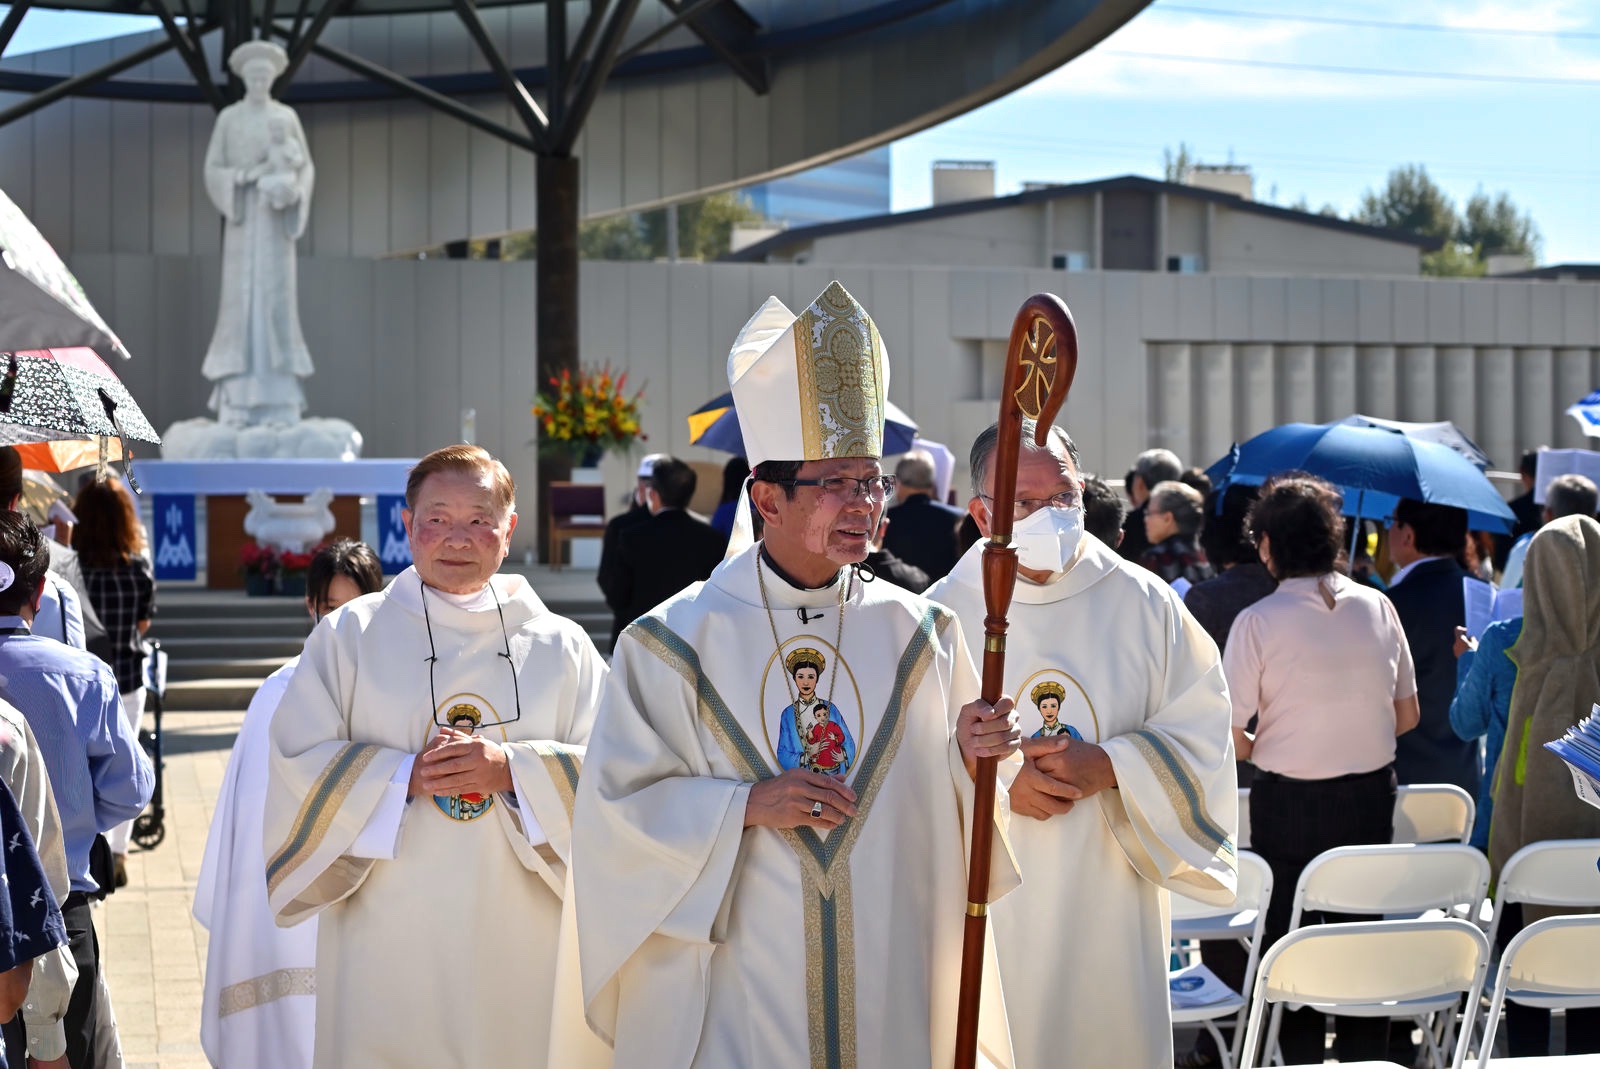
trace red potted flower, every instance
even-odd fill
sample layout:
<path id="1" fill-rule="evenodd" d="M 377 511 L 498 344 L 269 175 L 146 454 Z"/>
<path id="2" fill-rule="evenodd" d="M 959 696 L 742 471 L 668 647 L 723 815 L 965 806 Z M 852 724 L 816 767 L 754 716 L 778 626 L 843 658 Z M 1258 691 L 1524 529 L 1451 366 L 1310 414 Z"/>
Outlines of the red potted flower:
<path id="1" fill-rule="evenodd" d="M 239 572 L 243 578 L 247 594 L 251 596 L 264 596 L 276 593 L 282 566 L 274 547 L 261 545 L 250 539 L 241 545 Z"/>

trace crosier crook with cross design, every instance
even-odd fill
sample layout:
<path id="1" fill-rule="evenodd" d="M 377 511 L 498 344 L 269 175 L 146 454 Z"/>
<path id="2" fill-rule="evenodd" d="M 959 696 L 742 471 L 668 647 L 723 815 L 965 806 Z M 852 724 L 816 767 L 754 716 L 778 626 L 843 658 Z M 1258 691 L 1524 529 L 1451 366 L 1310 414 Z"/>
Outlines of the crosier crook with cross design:
<path id="1" fill-rule="evenodd" d="M 1015 499 L 1022 419 L 1035 420 L 1035 446 L 1045 448 L 1052 423 L 1066 401 L 1078 363 L 1077 331 L 1070 311 L 1059 297 L 1047 293 L 1030 296 L 1016 315 L 1010 335 L 1001 394 L 998 437 L 992 462 L 994 473 L 992 496 L 997 502 Z M 981 758 L 977 763 L 969 877 L 958 1004 L 954 1066 L 958 1069 L 971 1069 L 976 1063 L 996 787 L 997 758 Z M 981 556 L 986 613 L 981 697 L 992 706 L 1002 697 L 1008 613 L 1017 577 L 1017 555 L 1010 541 L 1014 517 L 1011 508 L 991 509 L 991 532 Z"/>

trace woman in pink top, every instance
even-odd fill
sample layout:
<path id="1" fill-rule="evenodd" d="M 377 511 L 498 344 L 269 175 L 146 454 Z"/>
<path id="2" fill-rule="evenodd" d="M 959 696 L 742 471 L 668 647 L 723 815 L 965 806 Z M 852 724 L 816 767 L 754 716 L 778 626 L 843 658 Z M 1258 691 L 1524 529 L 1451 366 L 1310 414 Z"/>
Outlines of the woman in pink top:
<path id="1" fill-rule="evenodd" d="M 1393 766 L 1396 736 L 1416 726 L 1420 716 L 1411 654 L 1396 611 L 1383 595 L 1334 570 L 1344 534 L 1340 496 L 1330 484 L 1301 472 L 1269 479 L 1249 515 L 1246 526 L 1263 562 L 1279 584 L 1276 591 L 1242 611 L 1231 628 L 1223 664 L 1233 706 L 1233 732 L 1238 756 L 1257 765 L 1250 797 L 1252 848 L 1270 864 L 1275 882 L 1265 930 L 1268 944 L 1285 934 L 1298 875 L 1319 853 L 1338 846 L 1387 843 L 1392 839 L 1396 781 Z M 1286 1064 L 1322 1062 L 1326 1021 L 1318 1012 L 1302 1010 L 1285 1014 L 1280 1039 Z M 1386 1058 L 1388 1020 L 1338 1017 L 1335 1053 L 1340 1061 Z M 1258 721 L 1253 738 L 1243 730 L 1253 715 Z"/>

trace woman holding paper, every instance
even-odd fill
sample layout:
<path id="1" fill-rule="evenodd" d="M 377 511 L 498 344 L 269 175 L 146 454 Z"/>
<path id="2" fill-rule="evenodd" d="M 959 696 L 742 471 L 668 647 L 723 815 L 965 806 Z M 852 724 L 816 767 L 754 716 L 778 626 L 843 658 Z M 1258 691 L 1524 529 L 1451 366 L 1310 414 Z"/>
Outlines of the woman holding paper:
<path id="1" fill-rule="evenodd" d="M 1470 844 L 1487 853 L 1495 774 L 1505 738 L 1512 693 L 1517 677 L 1517 666 L 1507 654 L 1522 633 L 1523 617 L 1518 616 L 1489 623 L 1480 639 L 1472 639 L 1466 627 L 1456 627 L 1457 691 L 1449 709 L 1450 724 L 1456 735 L 1467 742 L 1481 738 L 1485 741 L 1484 768 L 1476 801 L 1475 821 Z"/>
<path id="2" fill-rule="evenodd" d="M 1524 619 L 1520 637 L 1507 653 L 1519 670 L 1511 700 L 1503 754 L 1495 776 L 1494 813 L 1489 839 L 1489 858 L 1497 879 L 1502 866 L 1520 847 L 1543 840 L 1600 837 L 1600 811 L 1577 799 L 1566 764 L 1543 747 L 1588 715 L 1600 691 L 1600 524 L 1588 516 L 1562 516 L 1542 528 L 1530 542 L 1524 566 Z M 1508 1037 L 1513 1058 L 1548 1053 L 1549 1013 L 1507 1003 Z M 1600 1053 L 1600 1009 L 1568 1010 L 1566 1053 Z M 1525 924 L 1575 909 L 1526 906 L 1504 919 L 1499 931 L 1507 941 Z"/>

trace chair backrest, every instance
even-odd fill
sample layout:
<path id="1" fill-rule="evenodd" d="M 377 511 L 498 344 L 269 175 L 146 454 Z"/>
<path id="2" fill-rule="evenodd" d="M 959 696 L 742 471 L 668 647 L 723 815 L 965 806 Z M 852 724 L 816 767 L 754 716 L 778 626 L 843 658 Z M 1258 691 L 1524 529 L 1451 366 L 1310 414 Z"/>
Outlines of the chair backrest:
<path id="1" fill-rule="evenodd" d="M 1239 788 L 1238 793 L 1238 805 L 1237 832 L 1235 840 L 1236 847 L 1241 850 L 1248 848 L 1250 844 L 1250 835 L 1251 831 L 1249 801 L 1251 792 L 1249 788 Z"/>
<path id="2" fill-rule="evenodd" d="M 605 512 L 605 487 L 601 484 L 584 484 L 561 482 L 553 482 L 550 486 L 549 510 L 552 517 L 558 519 L 579 515 L 594 515 L 603 516 Z"/>
<path id="3" fill-rule="evenodd" d="M 1526 927 L 1511 940 L 1502 958 L 1501 974 L 1510 992 L 1568 995 L 1593 995 L 1600 1005 L 1600 915 L 1547 917 Z"/>
<path id="4" fill-rule="evenodd" d="M 1596 867 L 1600 854 L 1600 839 L 1548 840 L 1529 844 L 1512 855 L 1503 866 L 1496 884 L 1491 939 L 1497 932 L 1505 905 L 1512 902 L 1573 908 L 1600 907 L 1600 870 Z"/>
<path id="5" fill-rule="evenodd" d="M 1173 921 L 1219 919 L 1254 909 L 1264 915 L 1270 902 L 1273 884 L 1271 869 L 1264 859 L 1250 851 L 1241 849 L 1238 853 L 1238 881 L 1236 898 L 1233 904 L 1225 906 L 1214 906 L 1175 892 L 1171 897 L 1171 915 Z"/>
<path id="6" fill-rule="evenodd" d="M 1489 871 L 1487 859 L 1476 849 L 1458 844 L 1389 844 L 1334 848 L 1316 857 L 1302 873 L 1296 887 L 1290 929 L 1298 928 L 1303 911 L 1312 910 L 1345 913 L 1413 914 L 1428 910 L 1465 906 L 1475 916 L 1487 890 Z"/>
<path id="7" fill-rule="evenodd" d="M 1507 997 L 1546 1009 L 1558 1006 L 1567 1009 L 1600 1006 L 1600 919 L 1596 915 L 1551 917 L 1531 924 L 1513 937 L 1501 958 L 1493 993 L 1483 1025 L 1478 1066 L 1484 1069 L 1490 1064 L 1496 1034 Z M 1464 1032 L 1471 1029 L 1470 1018 L 1462 1024 Z"/>
<path id="8" fill-rule="evenodd" d="M 1453 784 L 1424 784 L 1398 787 L 1394 815 L 1393 843 L 1465 843 L 1469 841 L 1475 818 L 1475 801 L 1465 790 Z"/>
<path id="9" fill-rule="evenodd" d="M 1291 931 L 1268 951 L 1257 980 L 1241 1064 L 1253 1067 L 1261 1038 L 1263 1005 L 1268 1002 L 1300 1002 L 1328 1006 L 1344 1004 L 1357 1005 L 1439 997 L 1465 991 L 1468 1007 L 1475 1005 L 1481 993 L 1489 945 L 1482 931 L 1467 921 L 1452 919 L 1326 924 Z M 1463 1034 L 1453 1065 L 1459 1065 L 1467 1045 Z"/>

